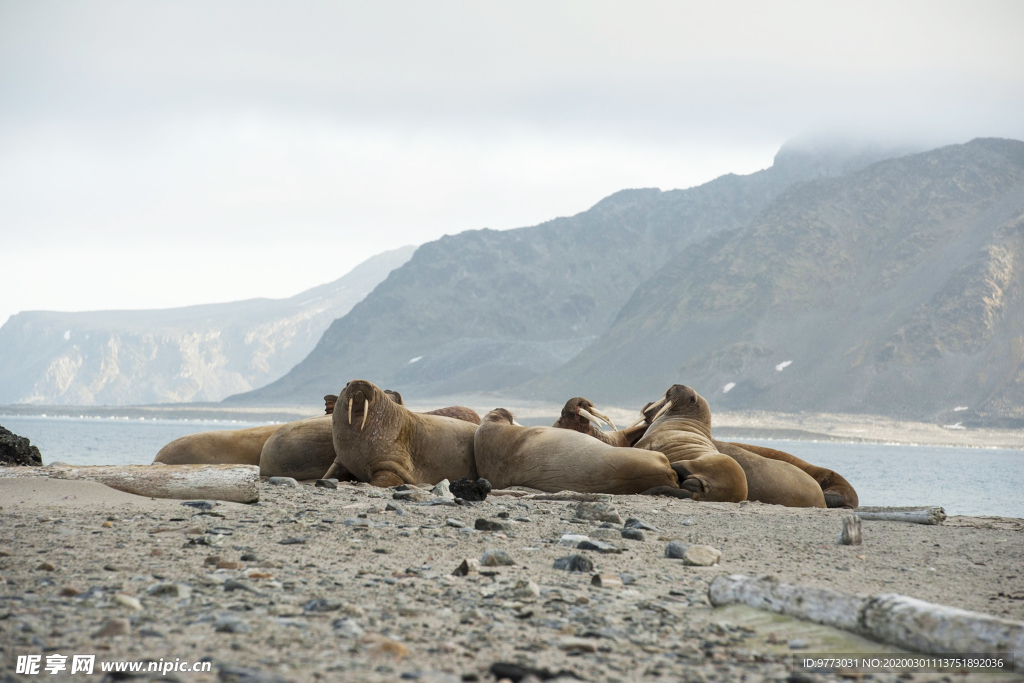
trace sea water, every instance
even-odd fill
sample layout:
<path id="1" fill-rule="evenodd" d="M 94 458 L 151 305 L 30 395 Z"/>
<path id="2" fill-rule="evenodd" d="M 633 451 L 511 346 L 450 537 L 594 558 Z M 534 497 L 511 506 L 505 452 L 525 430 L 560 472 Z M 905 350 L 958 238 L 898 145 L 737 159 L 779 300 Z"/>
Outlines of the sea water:
<path id="1" fill-rule="evenodd" d="M 762 440 L 747 437 L 744 441 L 786 451 L 815 464 L 841 473 L 856 488 L 862 506 L 943 506 L 949 515 L 985 515 L 1024 518 L 1024 450 L 776 440 Z M 42 452 L 44 464 L 58 461 L 81 465 L 149 464 L 163 445 L 183 435 L 204 431 L 247 428 L 268 423 L 225 420 L 195 420 L 49 417 L 37 416 L 0 416 L 0 424 L 15 433 L 29 438 Z"/>

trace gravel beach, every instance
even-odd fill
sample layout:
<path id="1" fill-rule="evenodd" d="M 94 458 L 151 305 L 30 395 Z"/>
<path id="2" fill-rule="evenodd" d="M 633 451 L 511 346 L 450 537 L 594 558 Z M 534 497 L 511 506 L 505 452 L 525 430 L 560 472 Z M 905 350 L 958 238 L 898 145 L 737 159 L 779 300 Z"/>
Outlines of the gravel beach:
<path id="1" fill-rule="evenodd" d="M 210 673 L 141 674 L 131 680 L 208 681 L 494 681 L 493 664 L 502 663 L 562 673 L 562 680 L 807 681 L 846 680 L 832 674 L 793 672 L 792 655 L 804 652 L 860 653 L 897 651 L 844 632 L 743 607 L 712 608 L 707 599 L 708 582 L 721 573 L 776 576 L 784 581 L 866 593 L 895 593 L 1018 620 L 1024 619 L 1024 519 L 952 517 L 939 527 L 865 520 L 863 546 L 836 545 L 844 511 L 790 509 L 756 503 L 722 504 L 637 496 L 611 496 L 596 514 L 569 502 L 492 495 L 482 502 L 460 504 L 416 490 L 405 492 L 342 483 L 336 488 L 261 484 L 260 503 L 199 506 L 132 496 L 92 482 L 34 479 L 0 479 L 0 672 L 1 680 L 63 680 L 60 674 L 14 675 L 17 655 L 97 654 L 97 662 L 119 660 L 210 661 Z M 664 556 L 671 541 L 710 546 L 722 552 L 718 565 L 698 568 Z M 883 681 L 1022 680 L 1012 674 L 878 673 L 862 678 Z M 555 569 L 557 560 L 575 555 L 584 572 Z M 589 537 L 591 550 L 562 538 L 569 534 Z M 468 575 L 452 574 L 467 559 Z M 66 680 L 101 680 L 78 673 Z"/>

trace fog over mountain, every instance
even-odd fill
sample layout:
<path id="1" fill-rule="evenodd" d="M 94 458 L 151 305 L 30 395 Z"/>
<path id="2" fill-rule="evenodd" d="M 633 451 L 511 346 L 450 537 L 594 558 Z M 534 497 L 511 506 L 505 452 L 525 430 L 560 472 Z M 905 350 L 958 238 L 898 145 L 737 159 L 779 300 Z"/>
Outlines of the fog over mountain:
<path id="1" fill-rule="evenodd" d="M 308 354 L 332 320 L 344 315 L 394 269 L 409 260 L 416 248 L 409 246 L 375 255 L 339 279 L 285 299 L 259 299 L 158 310 L 75 312 L 28 311 L 12 316 L 0 329 L 0 403 L 24 403 L 78 405 L 117 405 L 220 400 L 227 395 L 251 389 L 278 378 Z"/>
<path id="2" fill-rule="evenodd" d="M 331 325 L 311 354 L 281 379 L 256 391 L 228 399 L 231 403 L 307 403 L 328 391 L 335 392 L 348 378 L 361 377 L 420 396 L 486 391 L 507 391 L 559 368 L 608 331 L 635 290 L 682 249 L 703 239 L 747 226 L 782 193 L 795 184 L 812 179 L 838 176 L 907 150 L 856 145 L 817 143 L 787 145 L 779 152 L 771 168 L 746 176 L 727 175 L 693 189 L 662 191 L 655 189 L 622 190 L 578 215 L 510 231 L 475 230 L 424 244 L 407 264 L 395 271 L 347 315 Z M 618 401 L 625 394 L 611 390 L 603 396 Z M 573 396 L 574 387 L 566 386 L 559 390 Z"/>

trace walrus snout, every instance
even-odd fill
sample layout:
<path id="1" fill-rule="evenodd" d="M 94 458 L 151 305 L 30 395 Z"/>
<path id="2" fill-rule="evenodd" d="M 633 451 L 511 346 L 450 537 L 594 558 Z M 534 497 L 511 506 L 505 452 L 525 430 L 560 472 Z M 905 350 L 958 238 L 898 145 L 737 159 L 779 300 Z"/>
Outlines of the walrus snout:
<path id="1" fill-rule="evenodd" d="M 339 399 L 347 405 L 347 421 L 349 425 L 353 424 L 353 413 L 355 409 L 357 418 L 361 415 L 360 430 L 364 428 L 370 411 L 371 402 L 376 398 L 376 387 L 371 383 L 364 380 L 352 380 L 346 386 Z"/>

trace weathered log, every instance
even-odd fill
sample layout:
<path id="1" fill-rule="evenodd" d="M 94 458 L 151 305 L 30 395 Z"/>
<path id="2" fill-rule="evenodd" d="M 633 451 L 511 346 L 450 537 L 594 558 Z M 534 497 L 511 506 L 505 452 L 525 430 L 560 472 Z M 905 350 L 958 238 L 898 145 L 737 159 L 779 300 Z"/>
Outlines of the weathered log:
<path id="1" fill-rule="evenodd" d="M 939 507 L 929 507 L 927 508 L 860 508 L 856 513 L 862 520 L 871 521 L 889 521 L 911 523 L 927 525 L 940 525 L 947 517 L 943 508 Z"/>
<path id="2" fill-rule="evenodd" d="M 739 575 L 715 577 L 709 588 L 709 600 L 716 606 L 738 603 L 847 630 L 871 639 L 913 651 L 932 654 L 975 653 L 997 655 L 1011 654 L 1018 660 L 1024 656 L 1024 623 L 928 602 L 896 594 L 869 596 L 847 593 L 830 589 L 783 583 L 772 577 L 750 577 Z"/>
<path id="3" fill-rule="evenodd" d="M 75 466 L 62 464 L 43 467 L 0 468 L 0 477 L 48 477 L 56 479 L 71 479 L 95 481 L 125 492 L 148 497 L 178 499 L 210 499 L 246 503 L 259 501 L 259 467 L 247 465 L 155 465 L 95 466 Z"/>

